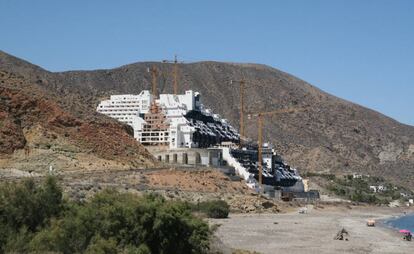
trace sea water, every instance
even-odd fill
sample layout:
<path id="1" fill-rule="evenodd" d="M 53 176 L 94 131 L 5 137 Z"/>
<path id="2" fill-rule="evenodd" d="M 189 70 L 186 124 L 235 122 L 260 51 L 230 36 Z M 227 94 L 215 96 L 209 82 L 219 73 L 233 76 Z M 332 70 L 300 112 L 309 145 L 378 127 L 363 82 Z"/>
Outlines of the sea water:
<path id="1" fill-rule="evenodd" d="M 409 214 L 385 221 L 385 224 L 391 227 L 395 228 L 399 230 L 404 229 L 409 230 L 412 232 L 414 232 L 414 214 Z"/>

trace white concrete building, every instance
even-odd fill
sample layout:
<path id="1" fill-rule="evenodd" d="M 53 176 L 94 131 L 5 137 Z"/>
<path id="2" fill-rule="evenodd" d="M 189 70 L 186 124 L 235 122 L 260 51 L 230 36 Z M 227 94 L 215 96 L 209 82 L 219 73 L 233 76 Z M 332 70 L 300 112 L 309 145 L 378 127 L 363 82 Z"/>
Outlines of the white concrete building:
<path id="1" fill-rule="evenodd" d="M 262 162 L 265 166 L 268 169 L 272 169 L 273 165 L 273 160 L 272 162 L 273 155 L 275 151 L 274 152 L 273 146 L 268 143 L 264 143 L 262 149 Z"/>
<path id="2" fill-rule="evenodd" d="M 132 126 L 134 130 L 134 137 L 144 145 L 154 145 L 161 144 L 165 145 L 167 140 L 171 149 L 176 148 L 189 148 L 208 147 L 225 142 L 232 142 L 237 143 L 240 137 L 236 130 L 228 124 L 227 120 L 221 118 L 219 114 L 214 114 L 200 102 L 200 94 L 190 90 L 181 95 L 165 94 L 160 94 L 159 99 L 155 99 L 148 91 L 144 90 L 138 95 L 112 95 L 109 100 L 105 100 L 100 103 L 97 108 L 98 112 L 109 116 Z M 164 127 L 168 124 L 168 128 L 157 128 L 161 125 Z"/>
<path id="3" fill-rule="evenodd" d="M 138 133 L 145 121 L 141 118 L 139 114 L 143 114 L 148 113 L 153 97 L 146 89 L 138 95 L 124 94 L 126 95 L 111 95 L 109 100 L 101 101 L 97 108 L 97 112 L 104 114 L 108 116 L 116 119 L 133 127 L 134 131 L 134 137 L 137 138 L 139 134 Z"/>

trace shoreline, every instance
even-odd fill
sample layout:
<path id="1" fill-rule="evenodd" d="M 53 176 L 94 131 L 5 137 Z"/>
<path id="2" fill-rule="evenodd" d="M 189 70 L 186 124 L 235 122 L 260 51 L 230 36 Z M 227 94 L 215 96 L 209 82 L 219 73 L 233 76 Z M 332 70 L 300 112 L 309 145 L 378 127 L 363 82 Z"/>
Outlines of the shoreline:
<path id="1" fill-rule="evenodd" d="M 405 217 L 409 216 L 414 218 L 414 211 L 412 211 L 405 214 L 398 215 L 383 219 L 379 220 L 379 226 L 383 227 L 390 230 L 397 231 L 405 229 L 411 230 L 413 229 L 408 228 L 398 227 L 390 224 L 391 221 L 395 221 Z"/>
<path id="2" fill-rule="evenodd" d="M 395 227 L 387 223 L 388 222 L 392 220 L 396 220 L 401 218 L 405 216 L 412 215 L 410 216 L 414 215 L 414 211 L 412 211 L 410 212 L 405 214 L 393 215 L 387 216 L 376 221 L 376 227 L 378 221 L 378 227 L 381 229 L 389 232 L 397 237 L 402 237 L 401 233 L 399 233 L 399 230 L 404 229 L 402 228 Z"/>
<path id="3" fill-rule="evenodd" d="M 403 241 L 398 231 L 387 226 L 383 221 L 402 216 L 404 211 L 408 209 L 380 207 L 361 207 L 357 206 L 352 208 L 340 207 L 328 207 L 321 209 L 310 209 L 307 214 L 300 214 L 296 211 L 283 214 L 231 214 L 229 219 L 219 220 L 209 220 L 213 224 L 220 224 L 215 235 L 227 246 L 236 249 L 243 249 L 251 251 L 256 251 L 263 254 L 280 253 L 319 253 L 323 254 L 338 253 L 412 253 L 414 246 L 414 242 Z M 344 227 L 349 233 L 349 241 L 334 240 L 335 236 Z M 367 219 L 373 219 L 380 223 L 373 227 L 366 226 Z M 410 214 L 414 211 L 409 208 L 410 213 Z"/>

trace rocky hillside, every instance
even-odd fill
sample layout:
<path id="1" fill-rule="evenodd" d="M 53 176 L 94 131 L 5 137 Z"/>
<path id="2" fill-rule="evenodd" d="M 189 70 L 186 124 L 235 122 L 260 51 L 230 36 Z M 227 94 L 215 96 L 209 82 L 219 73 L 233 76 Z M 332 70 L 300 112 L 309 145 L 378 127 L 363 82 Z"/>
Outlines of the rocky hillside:
<path id="1" fill-rule="evenodd" d="M 239 96 L 238 86 L 229 84 L 229 79 L 238 80 L 245 78 L 249 84 L 246 90 L 246 110 L 252 112 L 267 111 L 288 107 L 308 107 L 308 112 L 267 117 L 265 121 L 265 136 L 273 143 L 289 163 L 305 171 L 344 173 L 358 172 L 375 175 L 383 176 L 395 182 L 414 187 L 414 128 L 400 123 L 379 113 L 328 94 L 293 76 L 267 66 L 254 64 L 242 64 L 211 62 L 180 64 L 180 92 L 191 89 L 201 92 L 204 103 L 223 116 L 229 119 L 233 125 L 238 126 Z M 94 111 L 98 101 L 112 94 L 123 93 L 138 93 L 143 89 L 150 89 L 150 76 L 146 68 L 156 65 L 162 74 L 159 78 L 159 92 L 172 92 L 172 65 L 164 63 L 136 63 L 109 70 L 83 71 L 74 71 L 58 73 L 52 73 L 24 61 L 0 52 L 0 69 L 13 72 L 23 76 L 61 98 L 61 106 L 76 116 L 97 117 Z M 255 139 L 257 135 L 256 122 L 254 118 L 246 122 L 247 135 Z"/>
<path id="2" fill-rule="evenodd" d="M 6 71 L 0 71 L 0 167 L 7 168 L 27 169 L 36 171 L 47 170 L 50 164 L 58 169 L 68 170 L 85 169 L 104 169 L 139 168 L 153 165 L 152 156 L 138 143 L 131 136 L 130 128 L 102 117 L 89 120 L 87 117 L 83 118 L 77 117 L 69 111 L 65 110 L 59 105 L 62 98 L 55 96 L 37 84 L 32 83 L 23 77 Z"/>

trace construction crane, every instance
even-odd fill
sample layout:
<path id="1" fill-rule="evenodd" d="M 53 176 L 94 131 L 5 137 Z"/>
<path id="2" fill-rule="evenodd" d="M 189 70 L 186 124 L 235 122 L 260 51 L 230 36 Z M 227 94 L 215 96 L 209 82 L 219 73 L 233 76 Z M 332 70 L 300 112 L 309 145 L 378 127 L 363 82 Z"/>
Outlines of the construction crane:
<path id="1" fill-rule="evenodd" d="M 164 60 L 161 62 L 166 63 L 173 63 L 173 91 L 174 95 L 177 95 L 178 93 L 178 63 L 184 63 L 183 61 L 179 62 L 177 59 L 177 54 L 176 56 L 175 54 L 173 62 L 172 60 Z"/>
<path id="2" fill-rule="evenodd" d="M 243 138 L 244 136 L 244 94 L 245 80 L 244 78 L 240 80 L 230 80 L 230 84 L 237 83 L 239 83 L 239 92 L 240 96 L 239 101 L 240 99 L 240 123 L 239 121 L 240 126 L 239 130 L 240 134 L 240 137 Z"/>
<path id="3" fill-rule="evenodd" d="M 157 77 L 159 72 L 157 68 L 154 66 L 150 67 L 152 68 L 147 68 L 147 72 L 150 72 L 152 76 L 152 95 L 155 97 L 153 98 L 157 98 L 158 94 L 157 96 Z"/>
<path id="4" fill-rule="evenodd" d="M 266 112 L 250 113 L 248 114 L 249 118 L 252 117 L 257 117 L 258 141 L 258 176 L 259 180 L 260 190 L 262 190 L 262 182 L 263 184 L 262 175 L 262 155 L 263 137 L 263 133 L 264 117 L 267 116 L 273 115 L 290 113 L 294 113 L 307 110 L 305 109 L 307 108 L 289 108 L 285 109 L 282 109 Z"/>
<path id="5" fill-rule="evenodd" d="M 239 100 L 240 106 L 240 117 L 239 122 L 240 126 L 239 128 L 240 136 L 241 138 L 245 137 L 245 129 L 244 118 L 245 114 L 244 107 L 244 98 L 245 88 L 247 84 L 252 84 L 248 82 L 246 82 L 245 78 L 240 79 L 242 80 L 230 80 L 230 84 L 237 83 L 239 84 L 239 92 L 240 96 Z"/>

